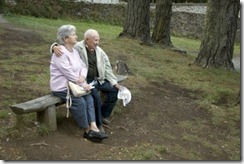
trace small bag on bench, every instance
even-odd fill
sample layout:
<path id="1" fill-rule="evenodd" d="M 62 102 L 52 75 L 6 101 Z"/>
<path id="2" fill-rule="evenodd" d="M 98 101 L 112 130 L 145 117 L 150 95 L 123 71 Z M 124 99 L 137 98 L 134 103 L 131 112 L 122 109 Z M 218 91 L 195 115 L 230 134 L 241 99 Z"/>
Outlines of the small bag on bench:
<path id="1" fill-rule="evenodd" d="M 70 91 L 72 92 L 75 97 L 79 97 L 87 95 L 91 93 L 91 91 L 87 91 L 82 87 L 70 81 L 66 82 L 69 84 L 67 84 L 68 88 L 67 86 L 68 89 L 67 91 L 66 102 L 67 113 L 66 116 L 68 119 L 69 115 L 69 108 L 70 108 L 72 104 L 72 100 L 70 95 Z"/>

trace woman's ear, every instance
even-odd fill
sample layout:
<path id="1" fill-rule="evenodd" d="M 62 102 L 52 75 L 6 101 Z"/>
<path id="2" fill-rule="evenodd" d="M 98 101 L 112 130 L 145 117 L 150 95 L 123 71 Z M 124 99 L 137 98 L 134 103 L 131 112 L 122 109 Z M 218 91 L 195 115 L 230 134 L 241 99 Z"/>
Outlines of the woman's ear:
<path id="1" fill-rule="evenodd" d="M 64 37 L 66 38 L 63 38 L 64 43 L 66 43 L 69 37 Z"/>

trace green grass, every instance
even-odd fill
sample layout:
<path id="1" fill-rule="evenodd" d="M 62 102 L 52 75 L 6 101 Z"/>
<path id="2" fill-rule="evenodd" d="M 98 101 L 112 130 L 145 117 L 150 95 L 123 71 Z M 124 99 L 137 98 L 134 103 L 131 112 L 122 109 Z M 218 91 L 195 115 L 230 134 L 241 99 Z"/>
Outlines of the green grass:
<path id="1" fill-rule="evenodd" d="M 6 110 L 1 110 L 0 113 L 0 119 L 4 119 L 8 118 L 9 114 L 10 113 Z"/>
<path id="2" fill-rule="evenodd" d="M 187 53 L 194 56 L 197 56 L 200 49 L 201 41 L 202 40 L 196 39 L 185 38 L 175 37 L 171 37 L 171 40 L 174 46 L 178 48 L 183 50 L 187 50 Z M 240 58 L 240 44 L 238 43 L 236 43 L 234 47 L 234 51 L 233 55 L 234 57 L 238 57 L 239 56 Z"/>
<path id="3" fill-rule="evenodd" d="M 237 124 L 240 120 L 240 105 L 234 105 L 235 101 L 240 89 L 240 72 L 236 72 L 220 69 L 205 69 L 192 65 L 200 47 L 201 41 L 192 39 L 172 37 L 172 41 L 174 46 L 188 51 L 188 55 L 181 55 L 175 52 L 165 49 L 163 49 L 159 46 L 149 47 L 140 45 L 138 41 L 125 38 L 118 38 L 119 33 L 122 32 L 122 27 L 95 23 L 84 22 L 65 20 L 54 20 L 24 16 L 6 16 L 5 19 L 19 27 L 23 27 L 27 29 L 34 30 L 44 41 L 44 43 L 38 44 L 30 44 L 22 43 L 21 46 L 12 46 L 11 51 L 7 48 L 3 47 L 0 55 L 5 60 L 0 60 L 1 69 L 4 70 L 3 74 L 0 78 L 1 87 L 5 89 L 6 93 L 1 94 L 4 96 L 0 108 L 5 109 L 14 103 L 26 101 L 50 92 L 49 89 L 49 63 L 51 55 L 49 53 L 49 47 L 55 41 L 57 29 L 64 24 L 72 24 L 76 26 L 79 39 L 82 40 L 84 31 L 89 28 L 93 28 L 98 30 L 101 36 L 101 45 L 105 51 L 109 55 L 110 61 L 113 65 L 118 60 L 124 60 L 136 77 L 132 79 L 131 86 L 131 92 L 139 97 L 143 95 L 140 88 L 145 87 L 152 81 L 156 81 L 160 84 L 166 81 L 184 88 L 201 93 L 201 98 L 196 101 L 202 107 L 208 109 L 212 116 L 209 120 L 212 124 L 225 128 L 229 135 L 228 137 L 227 146 L 233 159 L 239 159 L 238 153 L 236 149 L 241 142 L 238 140 L 240 132 L 236 128 Z M 201 156 L 193 151 L 189 151 L 184 147 L 175 143 L 164 145 L 149 145 L 143 142 L 142 145 L 131 147 L 121 148 L 121 154 L 116 154 L 117 159 L 151 160 L 158 159 L 164 159 L 164 153 L 177 153 L 177 158 L 183 159 L 187 156 L 188 159 L 201 159 Z M 181 141 L 194 141 L 213 151 L 219 152 L 219 147 L 212 145 L 207 141 L 203 141 L 201 137 L 196 134 L 190 134 L 182 133 Z M 180 127 L 185 130 L 204 131 L 206 120 L 190 121 L 181 122 Z M 36 117 L 32 115 L 27 115 L 18 120 L 27 125 L 31 124 Z M 173 140 L 180 139 L 166 132 L 160 137 Z M 39 134 L 48 134 L 48 129 L 44 126 L 40 126 L 38 130 Z M 14 88 L 16 92 L 16 97 L 12 98 L 8 95 L 6 91 Z M 234 54 L 240 53 L 240 45 L 236 44 Z M 0 113 L 0 118 L 8 118 L 8 115 L 4 112 Z M 117 106 L 116 112 L 119 114 L 124 111 Z M 107 152 L 107 159 L 110 159 L 112 152 Z M 0 34 L 7 31 L 0 27 Z M 17 55 L 19 51 L 24 53 L 21 55 Z M 153 119 L 153 115 L 148 119 Z M 0 131 L 4 131 L 1 127 Z M 233 144 L 230 140 L 234 140 Z M 163 125 L 168 127 L 168 124 Z"/>
<path id="4" fill-rule="evenodd" d="M 76 26 L 78 39 L 82 40 L 83 39 L 83 35 L 86 30 L 90 28 L 95 29 L 99 29 L 99 32 L 101 36 L 101 41 L 103 41 L 103 38 L 110 39 L 114 39 L 114 35 L 118 36 L 121 31 L 122 33 L 122 28 L 118 26 L 111 26 L 104 24 L 92 23 L 75 21 L 56 19 L 52 20 L 44 18 L 37 18 L 25 16 L 17 16 L 11 17 L 7 17 L 8 21 L 15 24 L 19 26 L 26 27 L 29 29 L 39 31 L 37 32 L 41 34 L 44 36 L 47 41 L 51 41 L 52 42 L 56 40 L 56 36 L 57 30 L 61 25 L 66 24 L 71 24 L 75 26 Z"/>

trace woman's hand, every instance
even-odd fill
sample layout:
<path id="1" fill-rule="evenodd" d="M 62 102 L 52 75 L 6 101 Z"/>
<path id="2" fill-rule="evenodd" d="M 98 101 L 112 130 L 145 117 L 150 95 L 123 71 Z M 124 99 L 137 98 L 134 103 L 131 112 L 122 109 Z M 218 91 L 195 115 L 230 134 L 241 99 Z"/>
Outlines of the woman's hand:
<path id="1" fill-rule="evenodd" d="M 85 82 L 85 77 L 81 75 L 77 81 L 77 84 L 80 84 Z"/>
<path id="2" fill-rule="evenodd" d="M 86 91 L 90 91 L 91 89 L 90 85 L 86 83 L 87 84 L 83 84 L 82 86 Z"/>

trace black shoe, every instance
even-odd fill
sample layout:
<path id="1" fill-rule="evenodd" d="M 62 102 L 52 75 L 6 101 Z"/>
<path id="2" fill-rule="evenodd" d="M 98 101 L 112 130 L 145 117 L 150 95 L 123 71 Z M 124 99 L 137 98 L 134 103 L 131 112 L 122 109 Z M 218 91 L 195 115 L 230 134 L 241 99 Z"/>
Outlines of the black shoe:
<path id="1" fill-rule="evenodd" d="M 107 125 L 110 125 L 110 122 L 108 118 L 104 118 L 103 116 L 102 121 L 103 123 Z"/>
<path id="2" fill-rule="evenodd" d="M 97 128 L 101 131 L 99 132 L 105 133 L 105 131 L 103 127 L 104 126 L 100 126 Z"/>
<path id="3" fill-rule="evenodd" d="M 85 131 L 83 137 L 89 140 L 97 142 L 100 142 L 104 139 L 108 138 L 108 135 L 104 133 L 100 132 L 102 131 L 96 132 L 92 130 L 90 130 L 87 134 Z"/>

